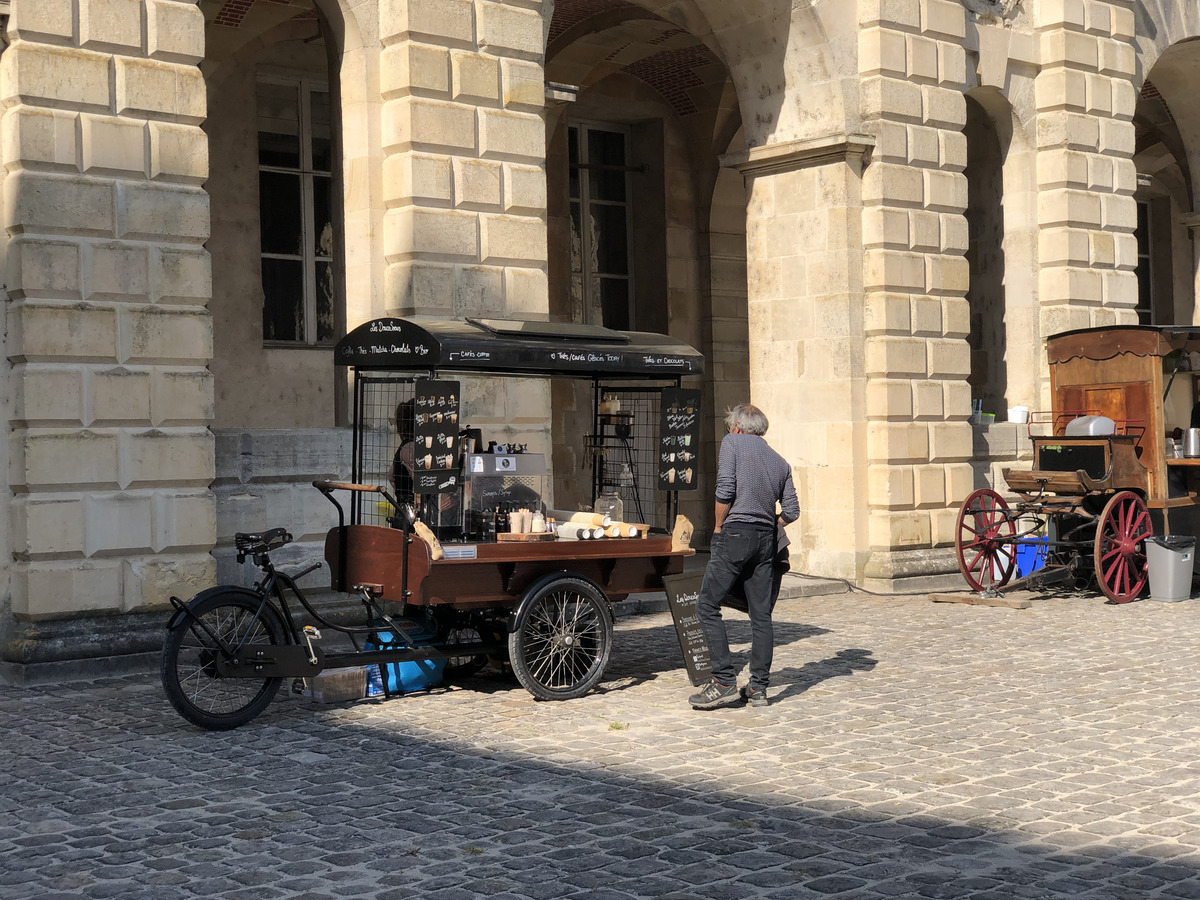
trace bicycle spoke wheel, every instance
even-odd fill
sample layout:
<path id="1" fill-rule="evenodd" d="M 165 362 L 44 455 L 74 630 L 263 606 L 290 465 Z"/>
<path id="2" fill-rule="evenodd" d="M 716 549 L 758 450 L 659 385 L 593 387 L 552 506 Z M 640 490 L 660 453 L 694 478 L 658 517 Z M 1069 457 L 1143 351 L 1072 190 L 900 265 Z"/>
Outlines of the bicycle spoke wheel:
<path id="1" fill-rule="evenodd" d="M 515 631 L 509 635 L 509 654 L 514 673 L 525 688 L 538 699 L 570 699 L 581 696 L 593 688 L 601 678 L 611 653 L 612 625 L 606 599 L 593 586 L 578 578 L 562 577 L 540 588 L 522 612 Z"/>
<path id="2" fill-rule="evenodd" d="M 1123 490 L 1111 498 L 1105 507 L 1098 522 L 1094 543 L 1094 563 L 1097 583 L 1101 591 L 1114 603 L 1127 603 L 1137 598 L 1146 586 L 1148 578 L 1145 540 L 1153 535 L 1153 528 L 1145 502 L 1135 493 Z"/>
<path id="3" fill-rule="evenodd" d="M 1016 525 L 1009 513 L 1008 503 L 995 491 L 985 488 L 973 492 L 964 502 L 959 512 L 955 532 L 955 547 L 960 571 L 973 590 L 980 591 L 1005 585 L 1011 579 L 1016 563 L 1015 545 L 1011 542 L 1016 534 Z"/>
<path id="4" fill-rule="evenodd" d="M 197 618 L 186 615 L 168 633 L 162 656 L 162 682 L 168 698 L 177 711 L 190 722 L 211 730 L 231 729 L 250 721 L 271 702 L 281 683 L 281 678 L 225 678 L 218 673 L 216 663 L 220 650 L 218 640 L 231 649 L 255 644 L 274 645 L 284 643 L 284 630 L 274 610 L 251 596 L 230 592 L 211 596 L 189 607 Z"/>

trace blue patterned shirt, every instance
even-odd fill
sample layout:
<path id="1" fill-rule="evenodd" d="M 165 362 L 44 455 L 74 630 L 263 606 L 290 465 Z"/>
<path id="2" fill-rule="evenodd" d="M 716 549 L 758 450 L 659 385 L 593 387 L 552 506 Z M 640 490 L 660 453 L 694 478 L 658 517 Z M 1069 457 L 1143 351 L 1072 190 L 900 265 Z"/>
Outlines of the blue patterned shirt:
<path id="1" fill-rule="evenodd" d="M 799 518 L 799 506 L 789 463 L 768 445 L 762 436 L 747 434 L 727 434 L 721 444 L 715 493 L 716 501 L 732 505 L 724 522 L 725 526 L 741 523 L 760 528 L 774 528 L 776 521 L 776 503 L 780 506 L 779 518 L 788 524 Z"/>

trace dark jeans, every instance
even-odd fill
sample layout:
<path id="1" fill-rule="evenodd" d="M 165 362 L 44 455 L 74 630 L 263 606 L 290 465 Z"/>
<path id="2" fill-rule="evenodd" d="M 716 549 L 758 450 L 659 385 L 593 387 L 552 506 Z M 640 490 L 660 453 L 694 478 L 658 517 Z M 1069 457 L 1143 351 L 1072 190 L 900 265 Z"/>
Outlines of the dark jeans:
<path id="1" fill-rule="evenodd" d="M 775 576 L 776 536 L 774 531 L 728 525 L 712 538 L 710 559 L 706 568 L 697 605 L 698 614 L 708 643 L 714 678 L 724 684 L 735 684 L 737 673 L 730 654 L 726 629 L 720 611 L 722 602 L 737 585 L 744 588 L 751 625 L 750 686 L 764 691 L 769 683 L 769 674 L 773 656 L 773 636 L 772 613 L 779 583 Z"/>

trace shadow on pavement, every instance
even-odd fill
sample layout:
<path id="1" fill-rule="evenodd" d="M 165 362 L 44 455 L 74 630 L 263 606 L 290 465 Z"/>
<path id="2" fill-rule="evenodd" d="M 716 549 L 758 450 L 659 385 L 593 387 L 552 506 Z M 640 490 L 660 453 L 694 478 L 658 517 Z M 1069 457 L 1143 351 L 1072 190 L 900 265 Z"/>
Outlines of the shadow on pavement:
<path id="1" fill-rule="evenodd" d="M 776 703 L 798 696 L 817 684 L 831 678 L 853 675 L 857 672 L 870 672 L 879 662 L 872 655 L 872 651 L 863 649 L 845 649 L 826 659 L 807 663 L 800 667 L 786 667 L 772 672 L 771 681 L 776 690 L 769 692 L 769 702 Z"/>

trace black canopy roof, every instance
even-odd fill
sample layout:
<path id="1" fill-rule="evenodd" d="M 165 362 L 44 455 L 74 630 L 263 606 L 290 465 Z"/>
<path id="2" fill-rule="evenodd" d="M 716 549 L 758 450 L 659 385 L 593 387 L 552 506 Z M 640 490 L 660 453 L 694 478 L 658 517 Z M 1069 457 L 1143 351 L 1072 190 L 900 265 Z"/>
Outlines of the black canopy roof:
<path id="1" fill-rule="evenodd" d="M 467 372 L 603 378 L 673 378 L 704 373 L 704 357 L 690 346 L 667 335 L 642 332 L 623 332 L 590 325 L 479 318 L 455 319 L 417 316 L 402 318 L 380 318 L 358 326 L 335 345 L 335 364 L 359 369 L 395 371 L 451 370 Z"/>

